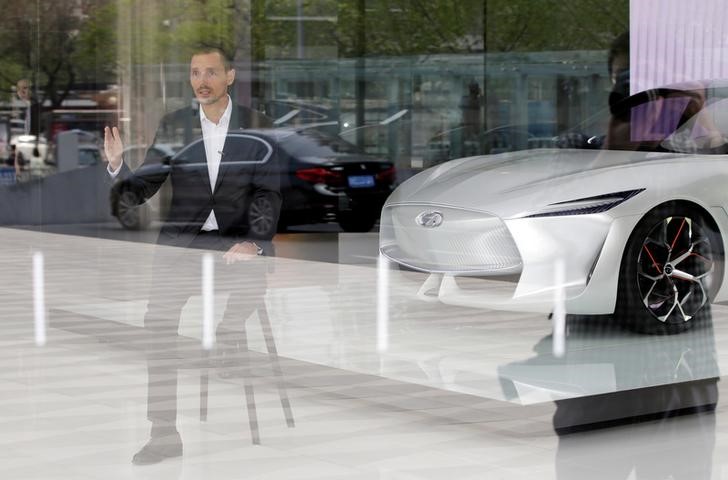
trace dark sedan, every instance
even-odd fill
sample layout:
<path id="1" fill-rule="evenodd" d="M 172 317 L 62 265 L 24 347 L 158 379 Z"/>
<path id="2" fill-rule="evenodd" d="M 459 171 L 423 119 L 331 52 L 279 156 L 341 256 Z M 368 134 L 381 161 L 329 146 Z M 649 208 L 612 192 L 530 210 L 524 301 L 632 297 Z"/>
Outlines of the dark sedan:
<path id="1" fill-rule="evenodd" d="M 344 231 L 359 232 L 369 231 L 377 220 L 384 202 L 393 189 L 396 175 L 391 162 L 361 152 L 358 148 L 342 139 L 311 128 L 293 129 L 281 128 L 269 130 L 246 130 L 228 134 L 228 142 L 250 141 L 256 139 L 268 143 L 275 153 L 272 161 L 277 161 L 280 174 L 280 186 L 283 201 L 278 223 L 270 202 L 261 196 L 250 203 L 248 219 L 251 232 L 264 237 L 276 229 L 281 230 L 293 225 L 312 224 L 336 221 Z M 111 211 L 125 228 L 144 228 L 151 209 L 147 199 L 137 198 L 125 181 L 118 181 L 111 190 Z M 192 149 L 202 147 L 202 140 L 182 148 L 177 154 L 140 167 L 135 174 L 156 176 L 177 167 L 207 169 L 206 163 L 191 164 L 180 160 Z M 169 186 L 165 185 L 160 192 L 160 205 L 166 204 L 171 194 Z M 160 207 L 157 214 L 164 218 L 164 208 Z"/>

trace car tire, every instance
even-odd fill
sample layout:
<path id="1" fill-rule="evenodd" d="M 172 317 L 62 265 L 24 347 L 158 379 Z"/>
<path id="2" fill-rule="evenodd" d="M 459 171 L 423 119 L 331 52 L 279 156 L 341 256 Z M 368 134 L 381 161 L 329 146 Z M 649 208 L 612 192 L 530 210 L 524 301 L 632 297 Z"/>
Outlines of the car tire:
<path id="1" fill-rule="evenodd" d="M 149 205 L 145 203 L 140 203 L 136 194 L 130 190 L 123 190 L 119 195 L 117 199 L 116 210 L 116 215 L 119 222 L 125 229 L 132 230 L 140 230 L 145 229 L 151 224 L 151 214 Z"/>
<path id="2" fill-rule="evenodd" d="M 265 195 L 254 198 L 251 203 L 248 212 L 248 217 L 249 233 L 256 238 L 267 239 L 272 238 L 277 231 L 278 227 L 278 216 L 274 206 L 275 205 L 269 196 Z"/>
<path id="3" fill-rule="evenodd" d="M 710 318 L 710 304 L 718 290 L 724 269 L 722 239 L 710 219 L 699 210 L 680 204 L 667 204 L 654 209 L 642 218 L 633 231 L 628 241 L 621 263 L 617 303 L 615 310 L 616 320 L 631 330 L 642 333 L 655 334 L 673 334 L 683 332 L 702 320 Z"/>
<path id="4" fill-rule="evenodd" d="M 346 232 L 357 232 L 362 233 L 371 231 L 377 221 L 378 217 L 369 212 L 365 212 L 355 210 L 348 212 L 339 214 L 338 221 L 341 228 Z"/>

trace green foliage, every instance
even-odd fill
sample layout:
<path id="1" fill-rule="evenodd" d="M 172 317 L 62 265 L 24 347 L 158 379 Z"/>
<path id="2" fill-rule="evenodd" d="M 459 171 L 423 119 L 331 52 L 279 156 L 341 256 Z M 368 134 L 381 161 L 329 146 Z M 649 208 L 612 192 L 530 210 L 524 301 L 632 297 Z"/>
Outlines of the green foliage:
<path id="1" fill-rule="evenodd" d="M 615 0 L 608 2 L 600 0 L 487 0 L 486 13 L 486 50 L 493 52 L 567 50 L 594 50 L 607 48 L 614 38 L 629 29 L 629 0 Z"/>
<path id="2" fill-rule="evenodd" d="M 77 44 L 71 56 L 70 60 L 77 70 L 78 80 L 85 82 L 114 82 L 118 57 L 116 27 L 117 16 L 116 3 L 110 3 L 106 5 L 100 5 L 89 13 L 88 18 L 83 21 L 76 40 Z"/>
<path id="3" fill-rule="evenodd" d="M 296 58 L 298 54 L 298 0 L 55 0 L 35 2 L 6 2 L 0 22 L 0 95 L 8 96 L 12 86 L 21 77 L 31 77 L 54 104 L 58 106 L 74 82 L 113 81 L 122 68 L 138 65 L 187 62 L 190 49 L 201 45 L 221 48 L 234 57 L 240 52 L 252 52 L 252 59 L 259 61 L 275 58 Z M 302 22 L 306 58 L 334 58 L 366 56 L 398 56 L 452 53 L 606 49 L 614 37 L 628 28 L 629 0 L 604 1 L 600 0 L 303 0 L 300 4 L 306 20 Z"/>
<path id="4" fill-rule="evenodd" d="M 601 0 L 337 0 L 307 0 L 302 3 L 304 16 L 334 18 L 335 22 L 303 21 L 306 46 L 334 46 L 340 57 L 421 55 L 426 54 L 492 52 L 605 49 L 617 35 L 629 29 L 629 0 L 616 0 L 608 2 Z M 253 27 L 256 34 L 256 58 L 266 58 L 263 46 L 283 59 L 293 57 L 297 46 L 296 22 L 288 20 L 297 15 L 297 0 L 254 0 L 258 12 Z"/>
<path id="5" fill-rule="evenodd" d="M 115 27 L 113 5 L 109 0 L 86 1 L 64 0 L 39 2 L 12 2 L 6 6 L 0 19 L 0 57 L 2 61 L 0 73 L 0 89 L 6 93 L 6 98 L 19 78 L 28 78 L 36 84 L 42 100 L 47 99 L 55 106 L 59 106 L 75 82 L 92 80 L 101 81 L 113 79 L 115 53 L 113 32 Z"/>
<path id="6" fill-rule="evenodd" d="M 321 0 L 303 2 L 303 15 L 311 19 L 303 22 L 305 44 L 308 50 L 311 46 L 336 48 L 339 57 L 354 57 L 362 54 L 370 56 L 427 54 L 454 52 L 470 52 L 482 50 L 482 36 L 483 0 Z M 259 0 L 265 10 L 262 24 L 253 25 L 259 33 L 258 43 L 270 47 L 280 58 L 292 57 L 297 48 L 297 22 L 289 20 L 297 15 L 297 0 L 283 0 L 263 2 Z"/>

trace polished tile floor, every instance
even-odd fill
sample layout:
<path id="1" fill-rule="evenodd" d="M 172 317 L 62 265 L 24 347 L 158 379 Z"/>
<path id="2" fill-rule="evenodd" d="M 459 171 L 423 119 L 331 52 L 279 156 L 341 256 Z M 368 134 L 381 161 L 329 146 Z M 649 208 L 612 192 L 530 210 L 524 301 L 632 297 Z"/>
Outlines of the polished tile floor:
<path id="1" fill-rule="evenodd" d="M 182 478 L 327 479 L 728 479 L 728 414 L 719 397 L 726 387 L 718 380 L 728 361 L 728 307 L 713 306 L 712 320 L 688 333 L 669 337 L 636 336 L 609 327 L 605 319 L 569 319 L 564 356 L 554 355 L 550 321 L 539 315 L 480 311 L 424 302 L 415 297 L 424 275 L 377 267 L 371 256 L 371 239 L 344 236 L 338 251 L 354 261 L 335 263 L 286 258 L 254 259 L 229 272 L 219 263 L 205 273 L 205 252 L 165 249 L 152 245 L 1 228 L 0 357 L 0 479 Z M 150 437 L 149 416 L 173 413 L 185 453 L 153 465 L 134 465 L 131 459 Z M 182 310 L 178 335 L 144 329 L 144 315 L 151 292 L 164 299 L 186 289 L 197 292 Z M 224 305 L 238 294 L 241 304 L 256 307 L 232 320 L 223 317 Z M 560 436 L 553 430 L 601 423 L 602 427 Z M 643 422 L 619 426 L 619 419 L 644 416 Z M 268 285 L 257 298 L 247 293 L 259 291 L 262 276 Z M 669 417 L 666 410 L 691 414 Z"/>

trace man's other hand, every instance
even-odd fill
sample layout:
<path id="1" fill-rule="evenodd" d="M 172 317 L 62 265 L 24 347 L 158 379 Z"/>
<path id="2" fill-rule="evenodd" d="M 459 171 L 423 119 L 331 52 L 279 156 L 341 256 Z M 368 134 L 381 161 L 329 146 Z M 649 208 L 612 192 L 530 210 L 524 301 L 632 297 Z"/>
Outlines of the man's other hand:
<path id="1" fill-rule="evenodd" d="M 123 146 L 120 133 L 117 127 L 110 128 L 107 126 L 104 130 L 104 151 L 111 170 L 111 171 L 115 171 L 120 167 L 122 162 Z"/>
<path id="2" fill-rule="evenodd" d="M 258 247 L 254 243 L 246 241 L 234 244 L 223 256 L 224 259 L 228 265 L 240 261 L 247 261 L 257 256 L 258 252 Z"/>

